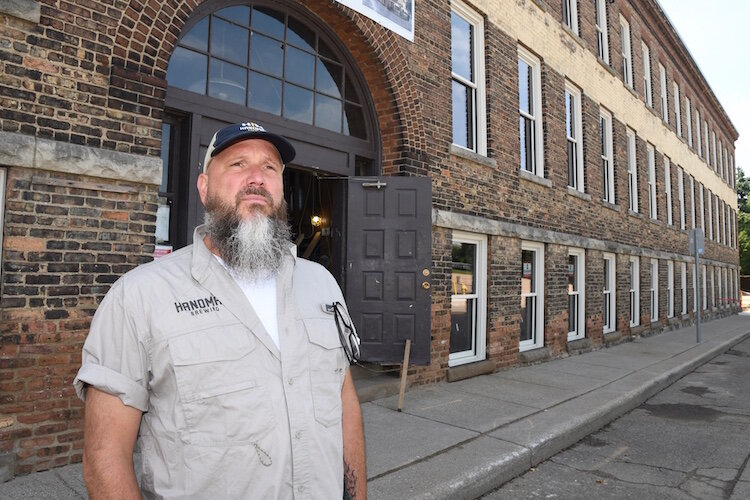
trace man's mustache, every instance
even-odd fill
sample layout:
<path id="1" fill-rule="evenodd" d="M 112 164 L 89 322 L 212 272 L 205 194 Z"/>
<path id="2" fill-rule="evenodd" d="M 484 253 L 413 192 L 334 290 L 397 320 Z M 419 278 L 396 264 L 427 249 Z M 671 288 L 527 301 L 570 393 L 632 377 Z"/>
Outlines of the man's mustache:
<path id="1" fill-rule="evenodd" d="M 246 187 L 238 193 L 236 197 L 236 201 L 237 205 L 239 205 L 243 197 L 250 195 L 256 195 L 263 196 L 269 203 L 269 204 L 273 205 L 273 199 L 269 191 L 261 187 L 251 185 Z"/>

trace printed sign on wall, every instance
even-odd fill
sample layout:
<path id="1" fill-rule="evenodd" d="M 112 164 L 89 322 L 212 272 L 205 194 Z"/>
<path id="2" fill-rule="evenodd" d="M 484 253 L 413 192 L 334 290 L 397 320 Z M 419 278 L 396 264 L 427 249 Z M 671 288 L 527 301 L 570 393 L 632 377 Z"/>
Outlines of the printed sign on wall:
<path id="1" fill-rule="evenodd" d="M 340 3 L 366 16 L 390 30 L 413 42 L 414 30 L 414 0 L 336 0 Z"/>

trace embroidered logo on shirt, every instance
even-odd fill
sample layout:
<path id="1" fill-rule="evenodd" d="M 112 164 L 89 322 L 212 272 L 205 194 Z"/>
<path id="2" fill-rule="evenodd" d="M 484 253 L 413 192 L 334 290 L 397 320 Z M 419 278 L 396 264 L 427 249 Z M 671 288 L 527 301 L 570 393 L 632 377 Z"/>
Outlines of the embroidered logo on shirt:
<path id="1" fill-rule="evenodd" d="M 222 304 L 219 299 L 212 295 L 210 297 L 193 299 L 183 302 L 176 302 L 174 303 L 177 313 L 190 313 L 191 316 L 199 315 L 211 312 L 218 312 Z"/>

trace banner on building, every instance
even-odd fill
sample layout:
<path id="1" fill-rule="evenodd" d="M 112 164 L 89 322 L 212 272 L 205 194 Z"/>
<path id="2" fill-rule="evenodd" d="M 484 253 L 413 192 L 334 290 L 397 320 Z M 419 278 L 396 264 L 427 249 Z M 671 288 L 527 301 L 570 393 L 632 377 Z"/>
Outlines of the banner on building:
<path id="1" fill-rule="evenodd" d="M 336 0 L 340 3 L 364 15 L 392 31 L 413 42 L 414 32 L 414 0 Z"/>

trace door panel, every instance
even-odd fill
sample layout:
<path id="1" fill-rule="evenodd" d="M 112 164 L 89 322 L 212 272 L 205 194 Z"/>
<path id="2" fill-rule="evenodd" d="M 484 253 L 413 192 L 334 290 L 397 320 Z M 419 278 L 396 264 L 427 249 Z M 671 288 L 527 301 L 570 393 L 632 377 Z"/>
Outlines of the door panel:
<path id="1" fill-rule="evenodd" d="M 376 362 L 402 362 L 406 338 L 412 341 L 410 363 L 430 364 L 430 314 L 431 294 L 430 290 L 431 246 L 431 181 L 425 177 L 353 177 L 348 180 L 346 296 L 347 303 L 361 338 L 362 360 Z"/>

